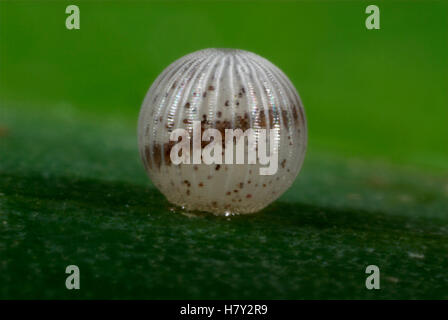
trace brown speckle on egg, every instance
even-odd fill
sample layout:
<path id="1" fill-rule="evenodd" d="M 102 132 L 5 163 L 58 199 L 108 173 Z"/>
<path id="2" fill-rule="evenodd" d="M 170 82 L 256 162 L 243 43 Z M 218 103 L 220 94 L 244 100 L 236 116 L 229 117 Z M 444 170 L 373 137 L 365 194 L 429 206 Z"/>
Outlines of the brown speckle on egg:
<path id="1" fill-rule="evenodd" d="M 285 168 L 286 160 L 285 158 L 281 163 L 282 168 Z"/>
<path id="2" fill-rule="evenodd" d="M 170 156 L 171 150 L 175 144 L 175 142 L 173 141 L 169 141 L 169 142 L 164 144 L 163 146 L 164 154 L 164 159 L 165 165 L 171 165 L 171 158 Z"/>
<path id="3" fill-rule="evenodd" d="M 292 106 L 293 117 L 295 122 L 299 121 L 298 120 L 298 116 L 296 106 Z"/>
<path id="4" fill-rule="evenodd" d="M 153 147 L 153 156 L 154 162 L 157 168 L 160 169 L 162 157 L 161 150 L 161 146 L 158 144 L 154 144 Z"/>

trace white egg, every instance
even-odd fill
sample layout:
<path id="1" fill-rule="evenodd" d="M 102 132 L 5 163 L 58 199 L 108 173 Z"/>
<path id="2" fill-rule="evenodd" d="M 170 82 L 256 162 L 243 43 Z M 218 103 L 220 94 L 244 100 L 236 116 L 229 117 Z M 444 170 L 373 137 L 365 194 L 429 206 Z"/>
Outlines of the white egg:
<path id="1" fill-rule="evenodd" d="M 307 128 L 304 110 L 299 95 L 291 82 L 283 72 L 267 60 L 253 53 L 242 50 L 226 49 L 205 49 L 187 55 L 174 62 L 161 73 L 150 88 L 141 107 L 138 130 L 139 147 L 142 160 L 151 180 L 170 202 L 191 211 L 204 211 L 222 215 L 251 213 L 259 211 L 275 200 L 291 186 L 302 166 L 307 144 Z M 194 145 L 193 138 L 196 133 L 199 138 L 210 128 L 218 129 L 224 142 L 220 144 L 217 135 L 211 144 L 222 148 L 221 156 L 216 152 L 210 154 L 215 156 L 216 163 L 206 164 L 204 153 L 209 142 L 204 141 Z M 251 129 L 252 144 L 247 142 L 248 138 L 244 138 L 244 163 L 235 163 L 238 152 L 236 146 L 230 147 L 226 143 L 233 143 L 233 139 L 225 140 L 227 129 L 240 129 L 244 132 Z M 179 151 L 180 143 L 170 135 L 182 128 L 188 135 L 188 147 Z M 263 153 L 262 141 L 267 141 L 267 163 L 256 157 Z M 176 164 L 172 155 L 179 156 L 185 163 Z M 248 161 L 250 151 L 256 155 L 255 161 Z M 262 139 L 262 130 L 266 130 L 267 139 Z M 225 155 L 232 150 L 235 158 Z M 270 174 L 266 174 L 267 168 L 271 168 Z M 270 128 L 273 135 L 270 139 Z"/>

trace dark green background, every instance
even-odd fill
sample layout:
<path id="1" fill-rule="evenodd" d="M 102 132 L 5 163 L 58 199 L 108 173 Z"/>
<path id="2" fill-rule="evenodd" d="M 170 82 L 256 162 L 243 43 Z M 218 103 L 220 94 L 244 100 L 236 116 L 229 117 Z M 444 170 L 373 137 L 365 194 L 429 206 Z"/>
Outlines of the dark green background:
<path id="1" fill-rule="evenodd" d="M 365 1 L 148 1 L 0 1 L 0 298 L 266 298 L 271 299 L 346 298 L 448 298 L 448 1 L 374 1 L 381 9 L 381 30 L 365 29 Z M 293 187 L 271 206 L 256 215 L 230 218 L 199 216 L 193 219 L 174 211 L 146 177 L 137 151 L 136 122 L 141 102 L 152 81 L 168 64 L 185 54 L 206 47 L 232 47 L 253 51 L 271 60 L 289 76 L 300 93 L 306 109 L 309 128 L 309 147 L 304 167 Z M 365 267 L 373 263 L 381 268 L 381 291 L 365 290 Z M 75 264 L 81 268 L 81 291 L 65 290 L 65 266 Z M 65 6 L 77 3 L 81 12 L 81 30 L 65 29 Z"/>

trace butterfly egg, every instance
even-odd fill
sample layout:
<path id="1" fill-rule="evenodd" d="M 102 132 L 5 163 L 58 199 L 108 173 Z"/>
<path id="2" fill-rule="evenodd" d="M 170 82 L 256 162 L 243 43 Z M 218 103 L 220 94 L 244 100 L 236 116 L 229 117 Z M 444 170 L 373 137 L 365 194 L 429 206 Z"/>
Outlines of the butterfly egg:
<path id="1" fill-rule="evenodd" d="M 170 202 L 191 211 L 204 211 L 222 215 L 251 213 L 261 210 L 275 200 L 291 186 L 303 163 L 307 142 L 307 130 L 305 114 L 299 95 L 291 82 L 281 70 L 265 59 L 253 53 L 242 50 L 226 49 L 204 49 L 185 56 L 174 62 L 161 73 L 150 88 L 141 107 L 138 129 L 139 149 L 144 166 L 151 180 Z"/>

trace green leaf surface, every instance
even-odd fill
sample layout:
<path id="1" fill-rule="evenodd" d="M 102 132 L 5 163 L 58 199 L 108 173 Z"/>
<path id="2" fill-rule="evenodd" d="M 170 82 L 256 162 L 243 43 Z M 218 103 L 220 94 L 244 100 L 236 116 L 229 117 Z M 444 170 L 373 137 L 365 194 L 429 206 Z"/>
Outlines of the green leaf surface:
<path id="1" fill-rule="evenodd" d="M 206 215 L 188 216 L 173 210 L 161 194 L 149 183 L 137 154 L 136 135 L 132 128 L 107 123 L 87 122 L 75 117 L 69 119 L 52 114 L 29 117 L 11 110 L 5 115 L 8 133 L 0 138 L 3 159 L 0 168 L 0 254 L 1 258 L 0 297 L 5 298 L 236 298 L 298 299 L 307 298 L 447 298 L 448 280 L 446 276 L 448 252 L 447 208 L 448 176 L 376 163 L 358 161 L 310 152 L 299 178 L 287 193 L 262 212 L 248 216 L 218 217 Z M 82 276 L 82 289 L 75 292 L 64 289 L 65 267 L 71 264 L 79 265 Z M 382 289 L 374 292 L 365 289 L 365 267 L 371 263 L 381 268 Z"/>

